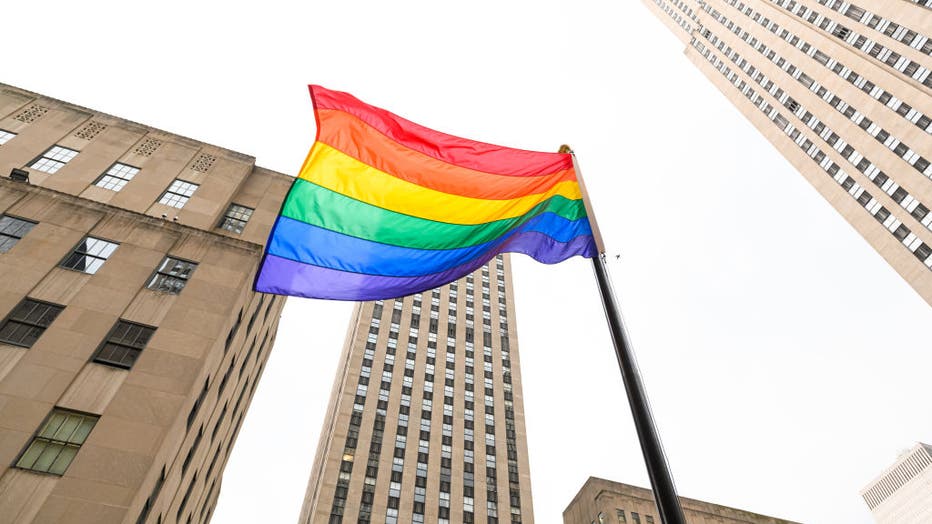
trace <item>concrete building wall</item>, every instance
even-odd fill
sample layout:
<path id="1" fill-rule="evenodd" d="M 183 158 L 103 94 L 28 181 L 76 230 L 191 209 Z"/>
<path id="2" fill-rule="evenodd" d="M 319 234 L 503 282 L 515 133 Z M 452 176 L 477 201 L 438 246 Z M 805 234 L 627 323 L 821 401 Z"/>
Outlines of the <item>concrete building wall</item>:
<path id="1" fill-rule="evenodd" d="M 895 463 L 862 490 L 861 494 L 878 524 L 920 524 L 932 521 L 932 446 L 919 442 L 915 447 L 900 456 Z"/>
<path id="2" fill-rule="evenodd" d="M 928 303 L 932 304 L 932 183 L 932 39 L 932 9 L 917 2 L 844 2 L 834 0 L 647 0 L 643 1 L 686 46 L 685 54 L 708 78 L 873 247 Z"/>
<path id="3" fill-rule="evenodd" d="M 300 520 L 304 523 L 382 522 L 533 522 L 529 469 L 509 258 L 502 255 L 468 277 L 438 289 L 398 299 L 363 303 L 357 307 L 347 335 Z"/>
<path id="4" fill-rule="evenodd" d="M 594 477 L 590 477 L 564 511 L 563 516 L 563 524 L 661 524 L 651 490 Z M 789 521 L 716 504 L 680 497 L 681 504 L 687 524 L 795 524 Z"/>
<path id="5" fill-rule="evenodd" d="M 290 177 L 255 167 L 253 158 L 8 86 L 0 87 L 0 217 L 34 223 L 19 239 L 0 230 L 0 241 L 16 241 L 0 254 L 0 388 L 0 523 L 73 523 L 208 522 L 217 498 L 224 465 L 273 342 L 284 298 L 252 292 L 252 284 L 267 234 L 291 181 Z M 75 457 L 61 469 L 44 469 L 42 460 L 30 461 L 36 445 L 57 451 L 58 439 L 45 439 L 47 427 L 62 416 L 89 421 L 92 426 L 84 441 L 71 447 Z M 52 304 L 61 310 L 34 341 L 20 341 L 13 332 L 23 300 Z M 124 321 L 152 330 L 134 361 L 116 363 L 101 356 Z M 87 236 L 117 245 L 96 271 L 89 271 L 88 255 L 79 256 L 80 264 L 68 263 L 76 249 L 87 248 Z M 176 178 L 199 185 L 180 208 L 159 203 Z M 77 153 L 55 171 L 35 162 L 56 144 Z M 118 163 L 138 169 L 119 189 L 104 186 L 103 177 Z M 248 220 L 228 229 L 219 228 L 232 203 L 254 209 Z M 167 257 L 195 265 L 186 278 L 158 275 L 180 266 L 162 266 Z M 27 171 L 30 182 L 17 182 L 5 177 L 13 168 Z"/>

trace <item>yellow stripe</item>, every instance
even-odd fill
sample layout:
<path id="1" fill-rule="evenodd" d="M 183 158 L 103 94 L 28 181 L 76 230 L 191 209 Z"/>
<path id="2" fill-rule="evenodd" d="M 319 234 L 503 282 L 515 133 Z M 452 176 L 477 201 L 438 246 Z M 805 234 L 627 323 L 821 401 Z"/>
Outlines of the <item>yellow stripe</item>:
<path id="1" fill-rule="evenodd" d="M 545 192 L 507 200 L 487 200 L 448 194 L 411 183 L 374 168 L 325 144 L 316 142 L 298 177 L 357 200 L 400 213 L 440 222 L 471 225 L 520 216 L 526 213 L 539 203 L 555 195 L 560 195 L 571 200 L 582 199 L 577 181 L 562 181 Z"/>

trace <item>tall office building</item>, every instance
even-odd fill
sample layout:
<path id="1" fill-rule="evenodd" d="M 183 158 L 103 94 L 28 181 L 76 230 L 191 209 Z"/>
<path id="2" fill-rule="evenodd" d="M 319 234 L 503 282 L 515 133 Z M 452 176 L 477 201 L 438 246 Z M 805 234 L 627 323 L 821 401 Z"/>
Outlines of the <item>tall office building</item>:
<path id="1" fill-rule="evenodd" d="M 351 322 L 321 436 L 300 519 L 301 524 L 355 522 L 533 523 L 530 483 L 509 258 L 499 255 L 483 268 L 448 286 L 403 298 L 358 304 Z"/>
<path id="2" fill-rule="evenodd" d="M 932 522 L 932 445 L 918 443 L 915 447 L 900 456 L 896 462 L 861 491 L 861 495 L 871 511 L 878 524 L 922 524 Z"/>
<path id="3" fill-rule="evenodd" d="M 0 523 L 175 523 L 208 522 L 218 495 L 222 471 L 274 339 L 283 299 L 250 290 L 264 242 L 292 178 L 256 167 L 254 158 L 9 86 L 0 84 L 0 298 Z"/>
<path id="4" fill-rule="evenodd" d="M 927 302 L 932 303 L 932 98 L 932 34 L 932 0 L 849 3 L 841 0 L 644 0 L 646 4 L 686 46 L 685 54 Z"/>
<path id="5" fill-rule="evenodd" d="M 656 516 L 656 508 L 652 490 L 594 477 L 590 477 L 564 511 L 563 516 L 563 524 L 661 524 L 660 518 Z M 790 521 L 729 507 L 688 498 L 679 497 L 686 524 L 797 524 Z"/>

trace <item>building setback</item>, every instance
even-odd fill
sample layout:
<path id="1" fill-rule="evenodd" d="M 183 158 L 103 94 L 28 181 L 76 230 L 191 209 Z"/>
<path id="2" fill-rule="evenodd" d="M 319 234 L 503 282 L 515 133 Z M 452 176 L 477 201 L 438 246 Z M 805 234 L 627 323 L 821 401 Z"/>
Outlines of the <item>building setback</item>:
<path id="1" fill-rule="evenodd" d="M 875 521 L 879 524 L 921 524 L 932 522 L 932 446 L 918 442 L 915 447 L 900 456 L 895 463 L 861 491 L 861 495 L 873 514 Z"/>
<path id="2" fill-rule="evenodd" d="M 255 166 L 254 158 L 5 85 L 0 85 L 0 378 L 0 523 L 183 523 L 208 522 L 218 496 L 223 469 L 273 341 L 284 298 L 254 293 L 251 289 L 263 244 L 292 178 Z"/>
<path id="3" fill-rule="evenodd" d="M 563 524 L 662 524 L 657 514 L 652 490 L 593 477 L 589 478 L 563 513 Z M 687 524 L 798 524 L 789 521 L 716 504 L 680 497 L 680 501 Z"/>
<path id="4" fill-rule="evenodd" d="M 398 299 L 358 304 L 349 328 L 300 518 L 301 524 L 353 522 L 525 523 L 533 523 L 529 472 L 509 257 L 500 255 L 478 271 L 444 287 Z"/>
<path id="5" fill-rule="evenodd" d="M 830 0 L 644 0 L 645 5 L 685 44 L 685 54 L 717 87 L 926 301 L 932 304 L 932 98 L 932 32 L 932 2 L 925 0 L 877 2 Z"/>

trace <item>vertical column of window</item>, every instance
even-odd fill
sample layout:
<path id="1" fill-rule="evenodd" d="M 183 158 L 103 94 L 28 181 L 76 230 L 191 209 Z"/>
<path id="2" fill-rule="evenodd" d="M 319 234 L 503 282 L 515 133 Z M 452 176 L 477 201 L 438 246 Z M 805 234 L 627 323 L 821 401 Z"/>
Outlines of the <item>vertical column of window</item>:
<path id="1" fill-rule="evenodd" d="M 484 418 L 486 469 L 486 480 L 487 522 L 494 524 L 498 522 L 497 506 L 498 502 L 497 491 L 497 469 L 494 406 L 494 389 L 491 338 L 483 344 L 484 406 Z"/>
<path id="2" fill-rule="evenodd" d="M 358 446 L 359 430 L 361 425 L 371 374 L 372 366 L 376 348 L 383 305 L 380 300 L 374 304 L 372 317 L 360 369 L 351 417 L 344 446 L 344 453 L 342 458 L 329 520 L 330 524 L 337 524 L 342 522 L 345 508 L 349 485 L 356 457 L 356 450 Z"/>
<path id="3" fill-rule="evenodd" d="M 473 276 L 469 274 L 466 278 L 466 311 L 467 325 L 465 333 L 464 390 L 464 429 L 463 444 L 464 448 L 463 481 L 463 522 L 468 523 L 475 522 L 475 497 L 474 493 L 475 481 L 474 477 L 475 473 L 474 414 L 474 333 L 473 322 L 474 300 L 474 289 Z"/>
<path id="4" fill-rule="evenodd" d="M 795 100 L 787 95 L 776 85 L 767 80 L 763 85 L 791 112 L 802 119 L 824 140 L 874 183 L 927 228 L 932 230 L 932 216 L 928 216 L 929 208 L 921 203 L 879 169 L 876 165 L 816 119 Z M 892 150 L 926 176 L 932 175 L 932 167 L 927 160 L 874 123 L 839 97 L 824 87 L 762 43 L 757 43 L 755 49 L 763 56 L 775 64 L 869 134 Z M 747 43 L 751 44 L 755 39 L 718 12 L 709 14 Z M 830 68 L 840 67 L 835 61 L 819 51 L 814 51 L 813 58 Z M 739 57 L 735 63 L 749 75 L 762 75 L 752 66 Z"/>
<path id="5" fill-rule="evenodd" d="M 796 128 L 759 94 L 730 69 L 725 63 L 701 43 L 698 38 L 693 38 L 691 44 L 721 73 L 750 100 L 760 110 L 772 121 L 828 174 L 854 198 L 879 222 L 889 231 L 918 259 L 932 270 L 932 247 L 923 242 L 865 190 L 850 177 L 809 139 Z M 726 46 L 707 30 L 699 32 L 718 48 L 734 63 L 739 63 L 740 58 L 731 48 Z M 767 85 L 768 80 L 761 74 L 757 74 L 753 79 L 769 90 L 771 86 Z"/>
<path id="6" fill-rule="evenodd" d="M 456 344 L 454 335 L 453 340 L 448 339 L 446 350 L 444 368 L 443 408 L 441 446 L 441 462 L 439 483 L 438 508 L 438 524 L 450 524 L 450 507 L 452 472 L 453 420 L 454 387 L 455 381 L 455 358 Z M 450 286 L 450 299 L 448 307 L 448 314 L 451 322 L 455 323 L 456 316 L 457 284 L 453 282 Z"/>

